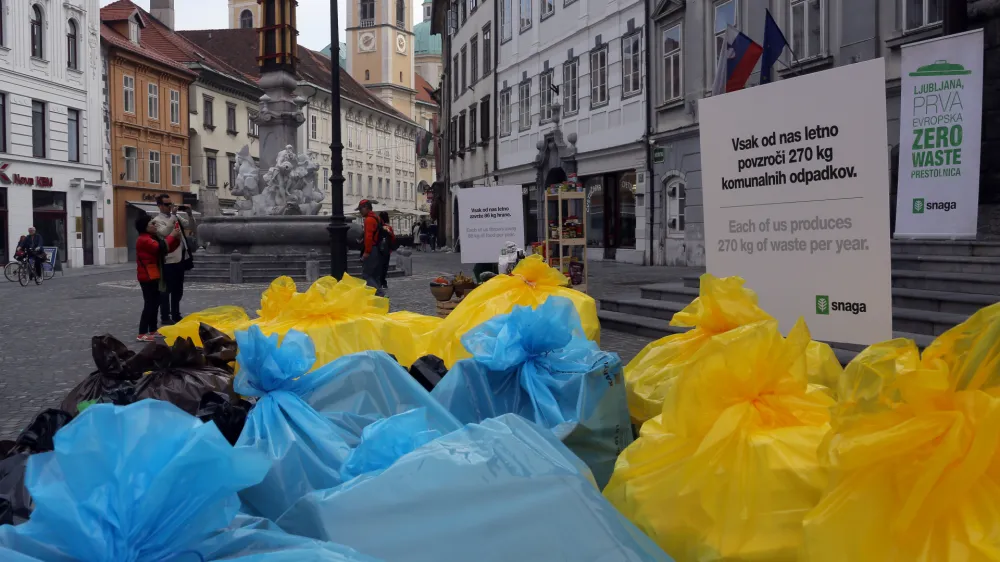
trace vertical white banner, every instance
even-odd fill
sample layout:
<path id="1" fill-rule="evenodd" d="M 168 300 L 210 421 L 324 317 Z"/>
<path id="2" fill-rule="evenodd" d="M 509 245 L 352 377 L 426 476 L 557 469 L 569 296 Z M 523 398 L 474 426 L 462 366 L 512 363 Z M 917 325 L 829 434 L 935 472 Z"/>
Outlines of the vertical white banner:
<path id="1" fill-rule="evenodd" d="M 975 238 L 977 231 L 981 146 L 984 41 L 982 30 L 968 32 L 903 46 L 901 60 L 901 95 L 899 168 L 895 236 L 899 238 Z"/>
<path id="2" fill-rule="evenodd" d="M 747 280 L 747 287 L 757 292 L 761 307 L 780 321 L 781 330 L 787 332 L 800 317 L 806 320 L 814 339 L 866 345 L 892 338 L 889 212 L 889 182 L 884 59 L 876 59 L 706 99 L 699 103 L 706 254 L 708 271 L 717 276 L 740 276 Z"/>
<path id="3" fill-rule="evenodd" d="M 462 263 L 496 263 L 506 242 L 514 242 L 520 249 L 525 245 L 524 232 L 522 188 L 519 184 L 511 186 L 493 186 L 461 189 L 458 194 L 459 225 Z"/>

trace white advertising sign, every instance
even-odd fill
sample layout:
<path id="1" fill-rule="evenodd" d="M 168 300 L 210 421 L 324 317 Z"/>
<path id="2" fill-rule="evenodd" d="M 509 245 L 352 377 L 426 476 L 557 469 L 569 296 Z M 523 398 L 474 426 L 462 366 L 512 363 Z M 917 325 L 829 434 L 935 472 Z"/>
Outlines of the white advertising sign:
<path id="1" fill-rule="evenodd" d="M 742 276 L 758 295 L 760 306 L 778 320 L 785 334 L 799 318 L 805 318 L 814 339 L 865 345 L 892 338 L 888 164 L 884 60 L 877 59 L 705 99 L 700 102 L 702 176 L 707 270 L 717 276 Z"/>
<path id="2" fill-rule="evenodd" d="M 981 147 L 984 41 L 982 29 L 903 46 L 901 61 L 901 88 L 899 169 L 895 236 L 901 238 L 975 238 L 977 232 Z"/>
<path id="3" fill-rule="evenodd" d="M 524 243 L 524 228 L 521 185 L 512 186 L 492 186 L 462 189 L 458 191 L 459 230 L 462 263 L 496 263 L 506 242 L 512 242 L 523 249 Z"/>

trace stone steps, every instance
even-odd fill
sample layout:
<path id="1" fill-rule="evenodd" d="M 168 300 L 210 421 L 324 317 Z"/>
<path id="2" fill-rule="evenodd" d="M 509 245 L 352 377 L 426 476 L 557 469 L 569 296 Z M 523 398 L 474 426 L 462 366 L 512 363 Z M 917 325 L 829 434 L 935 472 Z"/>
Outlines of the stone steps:
<path id="1" fill-rule="evenodd" d="M 1000 242 L 986 241 L 931 241 L 909 240 L 893 240 L 892 245 L 892 252 L 894 257 L 898 254 L 932 256 L 962 256 L 985 257 L 1000 257 Z"/>
<path id="2" fill-rule="evenodd" d="M 892 267 L 896 270 L 983 274 L 1000 275 L 1000 257 L 974 256 L 917 255 L 896 254 L 892 255 Z"/>

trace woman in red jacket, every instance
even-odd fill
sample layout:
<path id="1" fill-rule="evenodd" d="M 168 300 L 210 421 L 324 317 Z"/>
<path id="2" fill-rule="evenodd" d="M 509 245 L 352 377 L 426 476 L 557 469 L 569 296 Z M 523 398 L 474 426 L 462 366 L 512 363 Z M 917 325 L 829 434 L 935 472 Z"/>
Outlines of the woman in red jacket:
<path id="1" fill-rule="evenodd" d="M 142 290 L 144 305 L 140 319 L 139 334 L 136 339 L 141 342 L 152 342 L 159 334 L 157 330 L 157 318 L 163 281 L 161 274 L 164 256 L 178 247 L 181 242 L 180 223 L 175 223 L 174 231 L 163 241 L 156 236 L 157 229 L 148 214 L 142 214 L 134 224 L 139 234 L 136 245 L 137 278 Z"/>

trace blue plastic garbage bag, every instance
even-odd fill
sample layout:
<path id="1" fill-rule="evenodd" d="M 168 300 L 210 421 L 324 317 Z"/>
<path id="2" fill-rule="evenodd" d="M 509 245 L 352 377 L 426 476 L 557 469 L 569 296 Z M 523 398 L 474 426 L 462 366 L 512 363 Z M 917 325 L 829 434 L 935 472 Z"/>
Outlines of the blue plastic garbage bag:
<path id="1" fill-rule="evenodd" d="M 510 413 L 478 424 L 471 424 L 408 453 L 381 472 L 368 473 L 331 490 L 317 491 L 304 497 L 277 521 L 286 532 L 347 545 L 390 562 L 542 561 L 605 562 L 660 562 L 672 560 L 600 495 L 587 467 L 549 431 Z"/>
<path id="2" fill-rule="evenodd" d="M 18 527 L 0 526 L 0 560 L 55 562 L 73 561 L 108 562 L 251 560 L 285 561 L 316 560 L 358 562 L 374 560 L 347 548 L 255 527 L 254 521 L 243 517 L 234 522 L 239 506 L 237 491 L 262 479 L 271 462 L 257 450 L 233 448 L 213 424 L 206 424 L 169 403 L 147 400 L 125 407 L 104 404 L 92 406 L 55 435 L 55 451 L 30 456 L 25 480 L 36 506 L 31 519 Z"/>
<path id="3" fill-rule="evenodd" d="M 600 487 L 604 487 L 610 478 L 617 457 L 633 439 L 620 357 L 613 353 L 602 352 L 595 343 L 585 337 L 579 316 L 572 302 L 564 297 L 551 297 L 536 308 L 516 306 L 510 314 L 495 317 L 462 336 L 462 343 L 473 357 L 456 363 L 432 392 L 433 396 L 463 423 L 474 423 L 506 413 L 515 413 L 551 430 L 590 467 Z"/>
<path id="4" fill-rule="evenodd" d="M 240 395 L 260 397 L 249 414 L 237 445 L 259 449 L 275 462 L 261 483 L 240 492 L 244 512 L 274 520 L 298 499 L 311 491 L 332 488 L 353 477 L 362 465 L 359 458 L 347 473 L 344 466 L 361 440 L 366 427 L 379 420 L 420 408 L 424 415 L 408 420 L 425 422 L 420 430 L 447 433 L 461 427 L 460 423 L 438 403 L 394 360 L 384 352 L 369 351 L 345 356 L 309 372 L 315 361 L 315 350 L 310 337 L 293 329 L 286 333 L 279 346 L 277 335 L 265 336 L 258 326 L 251 326 L 248 331 L 237 332 L 239 373 L 233 386 Z M 415 430 L 411 424 L 406 431 Z"/>

